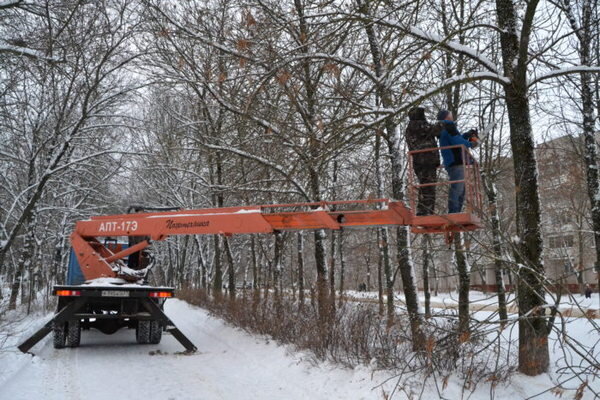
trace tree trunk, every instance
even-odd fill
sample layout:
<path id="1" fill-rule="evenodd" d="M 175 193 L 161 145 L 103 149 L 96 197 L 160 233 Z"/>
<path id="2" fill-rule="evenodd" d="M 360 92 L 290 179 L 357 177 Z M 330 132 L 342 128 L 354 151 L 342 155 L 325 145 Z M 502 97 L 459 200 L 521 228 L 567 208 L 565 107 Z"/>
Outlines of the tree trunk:
<path id="1" fill-rule="evenodd" d="M 30 223 L 35 220 L 35 216 L 27 226 L 27 231 L 22 249 L 11 288 L 8 307 L 9 310 L 15 310 L 20 290 L 24 293 L 26 292 L 22 287 L 22 281 L 24 272 L 29 271 L 31 265 L 33 254 L 33 247 L 35 239 L 33 231 L 35 223 Z"/>
<path id="2" fill-rule="evenodd" d="M 459 317 L 458 332 L 462 340 L 464 340 L 468 337 L 469 331 L 469 318 L 470 320 L 469 306 L 470 272 L 465 253 L 462 234 L 458 233 L 454 235 L 454 241 L 455 253 L 459 282 L 458 292 L 459 296 L 458 303 L 458 311 Z"/>
<path id="3" fill-rule="evenodd" d="M 549 365 L 548 334 L 542 306 L 545 304 L 544 269 L 541 258 L 542 252 L 542 242 L 540 228 L 540 206 L 538 194 L 537 172 L 532 134 L 529 116 L 529 106 L 527 96 L 514 93 L 510 88 L 507 92 L 507 100 L 511 130 L 511 142 L 514 160 L 517 216 L 517 233 L 519 240 L 515 257 L 517 263 L 523 265 L 519 269 L 518 280 L 519 327 L 519 370 L 528 375 L 537 375 L 547 371 Z"/>
<path id="4" fill-rule="evenodd" d="M 419 314 L 417 290 L 414 274 L 414 267 L 410 259 L 408 229 L 400 226 L 397 230 L 397 254 L 398 266 L 402 280 L 407 310 L 411 324 L 411 332 L 413 340 L 413 349 L 418 350 L 423 348 L 421 325 L 421 318 Z M 395 120 L 391 117 L 385 119 L 384 123 L 390 156 L 392 164 L 392 190 L 395 200 L 404 200 L 404 191 L 402 179 L 402 172 L 403 158 L 399 148 L 400 140 Z M 382 52 L 373 24 L 364 24 L 365 31 L 367 36 L 375 71 L 377 78 L 385 75 L 385 68 L 382 62 Z M 393 101 L 390 88 L 385 85 L 384 81 L 380 81 L 376 86 L 377 94 L 384 108 L 394 108 Z M 357 0 L 359 11 L 369 17 L 368 1 Z M 393 278 L 389 290 L 393 293 Z M 393 300 L 393 295 L 388 301 L 388 308 Z"/>
<path id="5" fill-rule="evenodd" d="M 274 236 L 274 260 L 273 262 L 274 266 L 273 270 L 274 292 L 274 298 L 278 306 L 281 304 L 281 295 L 279 282 L 282 271 L 283 244 L 283 234 L 279 231 L 275 231 Z"/>
<path id="6" fill-rule="evenodd" d="M 214 251 L 213 280 L 213 289 L 216 296 L 220 296 L 222 292 L 222 275 L 221 254 L 220 235 L 213 235 Z"/>
<path id="7" fill-rule="evenodd" d="M 482 286 L 482 292 L 483 294 L 487 294 L 488 290 L 488 286 L 486 272 L 487 272 L 484 266 L 478 266 L 476 265 L 474 266 L 479 276 L 482 283 L 481 288 Z"/>
<path id="8" fill-rule="evenodd" d="M 592 226 L 594 233 L 595 249 L 596 255 L 595 270 L 598 275 L 598 288 L 600 291 L 600 189 L 598 167 L 598 152 L 595 133 L 594 98 L 592 88 L 592 83 L 591 74 L 587 73 L 581 73 L 581 90 L 583 121 L 583 133 L 585 145 L 585 155 L 587 186 L 587 191 L 591 206 L 592 222 Z M 591 66 L 592 20 L 593 4 L 592 0 L 584 0 L 582 7 L 582 28 L 580 36 L 580 58 L 583 65 Z"/>
<path id="9" fill-rule="evenodd" d="M 386 285 L 385 285 L 387 300 L 387 314 L 388 326 L 393 325 L 395 311 L 394 309 L 393 286 L 393 282 L 391 265 L 389 253 L 389 233 L 388 228 L 384 227 L 378 229 L 378 242 L 380 257 L 378 275 L 380 314 L 383 315 L 383 286 L 381 273 L 383 268 Z M 381 135 L 378 131 L 376 135 L 375 148 L 375 160 L 378 194 L 379 199 L 383 197 L 384 189 L 384 183 L 381 155 Z"/>
<path id="10" fill-rule="evenodd" d="M 221 257 L 221 241 L 219 235 L 213 235 L 214 245 L 214 254 L 213 281 L 213 288 L 215 296 L 221 297 L 223 284 Z M 215 155 L 214 163 L 217 171 L 213 171 L 212 166 L 210 176 L 212 184 L 216 180 L 217 187 L 222 187 L 222 166 L 221 155 L 218 151 Z M 224 199 L 222 193 L 213 193 L 212 203 L 217 207 L 223 207 L 224 203 Z"/>
<path id="11" fill-rule="evenodd" d="M 429 281 L 430 253 L 430 238 L 428 234 L 425 235 L 423 235 L 423 265 L 422 269 L 423 273 L 423 286 L 425 302 L 424 301 L 425 311 L 425 317 L 430 319 L 431 315 L 430 299 L 431 297 Z"/>
<path id="12" fill-rule="evenodd" d="M 233 256 L 230 246 L 229 239 L 226 235 L 223 239 L 225 252 L 229 266 L 228 271 L 228 284 L 229 294 L 230 300 L 235 300 L 236 296 L 236 288 L 235 271 L 235 267 L 234 263 Z"/>
<path id="13" fill-rule="evenodd" d="M 198 251 L 198 262 L 200 269 L 200 287 L 203 289 L 207 289 L 207 269 L 206 264 L 203 253 L 201 241 L 197 234 L 194 236 Z"/>
<path id="14" fill-rule="evenodd" d="M 408 227 L 397 227 L 397 241 L 396 239 L 397 251 L 398 268 L 402 280 L 405 302 L 411 325 L 411 332 L 413 340 L 413 348 L 415 351 L 424 349 L 423 335 L 421 329 L 421 317 L 419 313 L 418 296 L 414 266 L 410 254 L 410 239 Z M 399 139 L 396 134 L 394 142 L 388 142 L 392 164 L 392 183 L 393 195 L 396 200 L 404 200 L 404 189 L 402 179 L 402 171 L 403 159 L 400 152 Z"/>
<path id="15" fill-rule="evenodd" d="M 252 265 L 253 279 L 252 286 L 253 290 L 252 303 L 252 312 L 255 316 L 260 300 L 260 271 L 258 267 L 258 263 L 256 249 L 256 239 L 255 235 L 251 235 L 251 249 Z"/>
<path id="16" fill-rule="evenodd" d="M 383 242 L 383 237 L 382 232 L 384 228 L 380 228 L 377 232 L 379 254 L 378 261 L 378 265 L 377 274 L 378 278 L 377 282 L 378 286 L 378 305 L 379 315 L 383 316 L 384 314 L 383 286 L 383 274 L 382 272 L 384 263 L 387 261 L 388 265 L 389 263 L 388 244 Z"/>
<path id="17" fill-rule="evenodd" d="M 8 309 L 13 310 L 16 308 L 19 291 L 21 287 L 21 283 L 24 266 L 24 262 L 20 261 L 15 272 L 15 276 L 14 276 L 12 285 L 11 286 L 11 293 L 9 298 L 9 302 Z"/>
<path id="18" fill-rule="evenodd" d="M 335 272 L 336 256 L 338 248 L 337 244 L 339 239 L 339 235 L 334 231 L 332 229 L 331 234 L 330 260 L 329 279 L 329 287 L 331 299 L 330 300 L 330 304 L 332 315 L 334 315 L 335 311 L 336 300 L 335 298 L 336 294 L 335 285 Z M 335 158 L 333 162 L 332 175 L 332 193 L 333 199 L 337 199 L 337 184 L 338 168 L 338 164 Z M 335 212 L 335 205 L 330 209 Z"/>
<path id="19" fill-rule="evenodd" d="M 251 235 L 251 251 L 252 273 L 252 287 L 255 291 L 258 289 L 259 285 L 258 286 L 259 281 L 257 263 L 256 251 L 256 247 L 255 240 L 256 240 L 255 235 Z"/>
<path id="20" fill-rule="evenodd" d="M 168 286 L 174 286 L 173 284 L 175 267 L 173 264 L 173 257 L 172 246 L 170 241 L 167 241 L 168 257 L 168 267 L 166 272 L 165 281 Z"/>
<path id="21" fill-rule="evenodd" d="M 598 285 L 600 289 L 600 190 L 598 168 L 597 144 L 595 138 L 595 113 L 592 73 L 580 73 L 581 87 L 582 118 L 584 145 L 584 156 L 587 186 L 587 192 L 591 208 L 591 223 L 594 234 L 596 259 L 594 268 L 598 276 Z M 569 0 L 563 0 L 563 5 L 572 29 L 575 33 L 579 41 L 579 53 L 581 65 L 592 66 L 592 50 L 593 26 L 592 22 L 593 12 L 597 5 L 597 0 L 585 0 L 581 2 L 581 27 L 578 22 Z M 583 273 L 577 273 L 578 281 L 582 287 L 583 281 L 580 277 Z"/>
<path id="22" fill-rule="evenodd" d="M 178 244 L 177 249 L 178 247 L 177 265 L 177 276 L 178 286 L 182 286 L 184 282 L 192 282 L 186 278 L 187 270 L 186 266 L 188 265 L 187 260 L 187 252 L 189 241 L 189 236 L 185 236 L 178 240 L 177 239 Z M 179 246 L 179 241 L 184 242 Z"/>
<path id="23" fill-rule="evenodd" d="M 338 232 L 338 251 L 340 263 L 340 267 L 339 290 L 339 301 L 340 307 L 343 303 L 344 293 L 344 284 L 345 262 L 345 258 L 343 248 L 343 238 L 344 240 L 343 233 L 344 233 L 341 228 Z"/>
<path id="24" fill-rule="evenodd" d="M 317 280 L 316 284 L 317 288 L 317 298 L 319 317 L 322 324 L 327 324 L 330 309 L 329 304 L 330 297 L 329 294 L 327 280 L 326 253 L 326 249 L 325 245 L 326 239 L 326 232 L 322 229 L 314 231 L 315 252 L 315 256 L 317 275 Z"/>
<path id="25" fill-rule="evenodd" d="M 434 296 L 438 296 L 439 292 L 439 282 L 437 274 L 437 270 L 435 265 L 435 261 L 433 257 L 430 258 L 431 266 L 431 276 L 433 280 L 434 283 L 433 288 L 434 292 Z"/>
<path id="26" fill-rule="evenodd" d="M 302 311 L 304 307 L 305 298 L 304 287 L 304 237 L 302 232 L 297 232 L 297 246 L 298 268 L 298 292 L 299 310 Z"/>
<path id="27" fill-rule="evenodd" d="M 27 299 L 27 315 L 31 314 L 31 306 L 35 296 L 36 285 L 39 279 L 39 275 L 38 273 L 39 269 L 35 265 L 31 264 L 29 267 L 29 283 Z"/>
<path id="28" fill-rule="evenodd" d="M 263 293 L 263 297 L 265 309 L 268 302 L 269 294 L 270 296 L 271 281 L 272 267 L 272 263 L 269 259 L 264 260 L 267 262 L 266 266 L 266 270 L 264 271 L 263 278 L 264 286 Z"/>
<path id="29" fill-rule="evenodd" d="M 500 33 L 504 74 L 511 79 L 511 83 L 504 86 L 510 130 L 510 138 L 513 157 L 516 198 L 516 221 L 518 241 L 515 256 L 518 266 L 519 341 L 519 371 L 527 375 L 536 375 L 546 372 L 549 366 L 548 333 L 542 306 L 545 304 L 544 269 L 541 257 L 542 253 L 542 243 L 540 227 L 540 203 L 538 193 L 537 172 L 528 98 L 527 65 L 529 34 L 538 0 L 533 0 L 528 3 L 525 13 L 527 17 L 522 26 L 521 32 L 517 35 L 517 28 L 521 23 L 518 18 L 514 2 L 510 0 L 496 0 L 497 16 Z"/>
<path id="30" fill-rule="evenodd" d="M 366 275 L 367 279 L 366 286 L 366 291 L 370 292 L 371 290 L 371 265 L 369 261 L 367 261 L 366 264 Z"/>
<path id="31" fill-rule="evenodd" d="M 505 267 L 503 260 L 501 235 L 500 226 L 500 222 L 497 205 L 497 190 L 492 178 L 484 174 L 483 179 L 484 187 L 488 201 L 488 208 L 490 216 L 492 240 L 492 249 L 494 261 L 494 269 L 496 289 L 498 300 L 499 317 L 503 326 L 505 325 L 508 317 L 504 282 L 503 277 L 503 271 Z"/>
<path id="32" fill-rule="evenodd" d="M 409 233 L 407 227 L 399 227 L 397 230 L 397 255 L 399 267 L 398 268 L 401 275 L 407 310 L 409 316 L 411 327 L 411 332 L 413 340 L 413 351 L 422 350 L 424 347 L 423 335 L 421 329 L 421 317 L 419 313 L 418 302 L 418 293 L 416 285 L 416 281 L 414 271 L 414 266 L 410 258 L 409 249 Z M 392 280 L 391 285 L 394 285 Z"/>
<path id="33" fill-rule="evenodd" d="M 319 172 L 317 168 L 320 163 L 320 141 L 316 136 L 316 110 L 317 98 L 315 85 L 311 72 L 311 62 L 307 59 L 302 62 L 303 78 L 302 76 L 305 91 L 306 113 L 303 117 L 309 138 L 309 147 L 310 161 L 307 167 L 309 175 L 311 193 L 313 201 L 321 201 L 321 192 Z M 317 295 L 319 319 L 322 326 L 326 326 L 328 322 L 330 309 L 329 304 L 330 299 L 327 282 L 327 268 L 326 233 L 323 229 L 314 231 L 315 253 L 315 260 L 317 275 Z M 310 52 L 309 44 L 311 40 L 311 32 L 304 12 L 305 8 L 301 0 L 294 0 L 294 7 L 298 15 L 299 33 L 298 39 L 299 45 L 298 50 L 302 55 Z"/>
<path id="34" fill-rule="evenodd" d="M 335 268 L 337 248 L 337 242 L 338 238 L 335 231 L 331 230 L 331 234 L 329 266 L 329 281 L 330 305 L 332 316 L 335 312 L 335 276 Z"/>
<path id="35" fill-rule="evenodd" d="M 388 326 L 393 325 L 395 313 L 394 302 L 394 293 L 393 286 L 394 282 L 390 259 L 389 252 L 389 245 L 388 228 L 381 228 L 380 232 L 381 244 L 381 249 L 383 256 L 382 261 L 383 271 L 385 279 L 386 305 Z"/>

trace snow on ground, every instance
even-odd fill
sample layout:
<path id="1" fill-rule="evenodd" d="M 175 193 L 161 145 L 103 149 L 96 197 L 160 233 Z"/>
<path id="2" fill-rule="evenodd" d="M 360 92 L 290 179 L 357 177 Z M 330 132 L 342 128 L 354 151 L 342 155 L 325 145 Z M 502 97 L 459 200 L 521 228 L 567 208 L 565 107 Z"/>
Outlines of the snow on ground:
<path id="1" fill-rule="evenodd" d="M 596 311 L 600 308 L 600 301 L 598 293 L 592 293 L 590 298 L 586 298 L 581 294 L 562 294 L 559 306 L 559 311 L 569 311 L 583 313 L 589 310 Z M 472 309 L 485 308 L 488 306 L 497 307 L 498 301 L 495 293 L 485 293 L 478 291 L 470 291 L 469 295 L 470 303 Z M 446 293 L 440 292 L 437 296 L 431 295 L 431 304 L 435 307 L 447 306 L 449 309 L 458 305 L 458 293 L 454 292 Z M 345 291 L 343 294 L 349 298 L 360 299 L 378 299 L 378 292 L 373 292 Z M 512 292 L 506 294 L 508 306 L 516 305 L 515 294 Z M 555 304 L 556 294 L 546 294 L 546 300 L 548 304 Z M 401 293 L 395 293 L 394 298 L 403 304 L 405 296 Z M 425 300 L 423 292 L 419 292 L 419 299 L 421 305 Z"/>
<path id="2" fill-rule="evenodd" d="M 384 399 L 383 391 L 389 394 L 396 381 L 392 374 L 384 371 L 374 372 L 366 365 L 350 370 L 323 363 L 315 365 L 305 353 L 291 351 L 290 347 L 280 346 L 264 337 L 248 334 L 208 315 L 206 311 L 179 300 L 168 300 L 165 311 L 200 350 L 193 355 L 178 354 L 183 348 L 169 335 L 165 335 L 160 345 L 136 345 L 133 330 L 123 330 L 109 336 L 93 331 L 83 331 L 81 348 L 54 350 L 49 336 L 31 350 L 36 357 L 21 354 L 12 346 L 0 352 L 0 399 L 125 399 L 233 399 Z M 517 375 L 509 383 L 500 385 L 495 399 L 521 399 L 550 387 L 547 375 L 534 378 Z M 461 392 L 461 380 L 452 377 L 447 387 L 442 393 L 444 399 L 469 398 L 473 399 L 490 398 L 489 384 L 481 383 L 474 394 Z M 8 343 L 13 345 L 27 337 L 36 327 L 41 326 L 50 315 L 37 315 L 20 322 L 21 337 L 11 337 Z M 577 319 L 578 328 L 573 331 L 586 335 L 590 333 L 585 320 Z M 434 387 L 426 387 L 424 399 L 435 399 L 439 397 Z M 409 383 L 403 389 L 418 395 L 416 383 L 414 390 Z M 406 399 L 406 395 L 400 391 L 392 399 Z M 536 399 L 556 399 L 548 393 Z M 598 381 L 589 384 L 599 385 Z"/>
<path id="3" fill-rule="evenodd" d="M 52 347 L 50 336 L 31 350 L 38 356 L 20 355 L 14 351 L 0 354 L 0 366 L 9 362 L 18 366 L 17 370 L 7 371 L 0 367 L 0 399 L 109 399 L 114 398 L 135 399 L 375 399 L 381 396 L 371 389 L 378 383 L 370 379 L 370 372 L 363 367 L 351 372 L 325 364 L 316 366 L 305 360 L 306 356 L 301 353 L 289 354 L 286 348 L 264 338 L 251 335 L 226 325 L 221 321 L 209 316 L 205 311 L 178 300 L 168 300 L 165 311 L 199 348 L 199 352 L 193 355 L 176 354 L 184 349 L 169 335 L 165 335 L 160 345 L 136 345 L 133 330 L 123 330 L 109 336 L 93 331 L 84 331 L 80 348 L 56 350 Z M 159 350 L 162 354 L 150 355 Z"/>

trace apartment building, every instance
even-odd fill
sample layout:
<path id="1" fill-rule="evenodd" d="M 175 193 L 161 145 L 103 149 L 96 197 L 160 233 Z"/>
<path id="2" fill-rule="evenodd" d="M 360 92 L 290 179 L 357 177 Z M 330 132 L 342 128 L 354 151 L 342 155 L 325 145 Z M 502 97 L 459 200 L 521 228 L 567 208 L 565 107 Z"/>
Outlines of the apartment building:
<path id="1" fill-rule="evenodd" d="M 542 210 L 542 232 L 544 244 L 543 258 L 547 277 L 573 292 L 578 292 L 586 283 L 595 288 L 597 281 L 597 276 L 593 268 L 595 260 L 595 244 L 591 227 L 591 214 L 587 191 L 582 138 L 568 135 L 541 143 L 535 150 L 538 163 L 539 191 Z M 512 160 L 507 159 L 500 164 L 507 169 L 498 183 L 500 213 L 506 238 L 514 235 L 514 189 L 512 166 Z M 495 289 L 495 276 L 491 260 L 483 261 L 475 265 L 472 275 L 472 285 L 476 288 Z"/>

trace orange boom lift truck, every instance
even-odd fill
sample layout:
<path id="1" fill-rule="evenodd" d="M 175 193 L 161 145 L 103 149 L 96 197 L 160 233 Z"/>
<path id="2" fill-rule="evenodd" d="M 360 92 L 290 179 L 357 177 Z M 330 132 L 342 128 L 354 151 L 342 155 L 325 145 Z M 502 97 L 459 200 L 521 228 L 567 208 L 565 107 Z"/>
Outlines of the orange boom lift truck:
<path id="1" fill-rule="evenodd" d="M 478 168 L 474 160 L 468 167 L 465 175 L 466 193 L 465 197 L 466 211 L 458 214 L 414 216 L 416 192 L 423 185 L 416 184 L 411 172 L 412 154 L 409 153 L 409 189 L 411 209 L 402 202 L 382 199 L 322 202 L 184 210 L 100 216 L 77 222 L 71 237 L 72 253 L 84 279 L 85 283 L 74 285 L 58 285 L 53 288 L 53 294 L 58 296 L 58 308 L 54 317 L 18 348 L 25 353 L 48 334 L 53 331 L 55 348 L 79 346 L 82 328 L 94 327 L 109 335 L 124 327 L 135 329 L 137 342 L 141 344 L 158 344 L 163 331 L 168 331 L 189 352 L 194 352 L 197 348 L 162 311 L 165 300 L 174 296 L 174 287 L 154 287 L 143 284 L 150 266 L 138 269 L 129 268 L 123 259 L 141 254 L 154 241 L 160 241 L 174 235 L 211 234 L 231 235 L 238 234 L 268 234 L 278 231 L 328 229 L 333 230 L 391 225 L 410 226 L 414 233 L 444 233 L 448 239 L 453 232 L 471 231 L 481 227 L 481 200 Z M 114 237 L 136 237 L 145 239 L 127 248 L 116 243 Z M 440 182 L 433 185 L 446 185 L 453 182 Z"/>

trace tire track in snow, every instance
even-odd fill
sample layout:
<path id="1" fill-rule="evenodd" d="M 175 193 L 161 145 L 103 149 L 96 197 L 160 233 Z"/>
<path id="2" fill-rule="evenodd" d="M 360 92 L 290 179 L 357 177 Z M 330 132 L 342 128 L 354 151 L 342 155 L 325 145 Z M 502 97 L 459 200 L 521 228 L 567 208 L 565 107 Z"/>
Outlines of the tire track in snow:
<path id="1" fill-rule="evenodd" d="M 170 307 L 177 308 L 185 307 L 195 311 L 202 310 L 203 318 L 198 321 L 197 314 L 185 312 L 176 312 L 177 320 L 173 321 L 186 333 L 190 335 L 193 341 L 206 356 L 216 358 L 215 362 L 222 362 L 227 359 L 224 363 L 236 366 L 238 371 L 233 371 L 234 375 L 246 375 L 246 372 L 251 372 L 252 381 L 260 386 L 261 380 L 265 385 L 276 383 L 281 391 L 280 395 L 287 398 L 315 398 L 315 392 L 302 383 L 291 381 L 286 374 L 287 370 L 281 369 L 273 371 L 269 368 L 265 368 L 265 360 L 260 358 L 260 354 L 253 354 L 247 349 L 265 346 L 261 339 L 208 314 L 207 311 L 190 305 L 182 301 L 167 303 Z M 265 394 L 258 389 L 255 393 L 246 392 L 247 398 L 259 398 Z M 285 352 L 285 349 L 278 345 L 275 350 Z M 290 361 L 289 365 L 298 366 L 298 361 Z M 202 337 L 211 339 L 210 343 L 201 339 Z M 224 330 L 229 331 L 227 336 L 223 335 Z M 293 387 L 295 393 L 288 392 Z M 247 389 L 253 390 L 250 384 Z M 237 340 L 234 345 L 231 340 Z M 273 341 L 271 346 L 276 346 Z"/>

